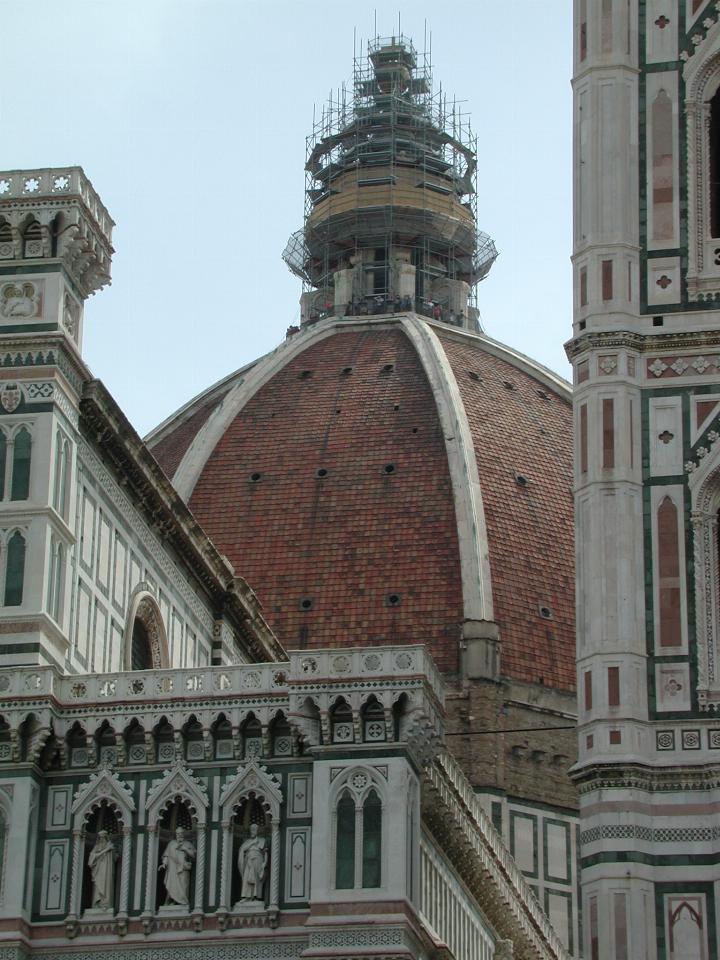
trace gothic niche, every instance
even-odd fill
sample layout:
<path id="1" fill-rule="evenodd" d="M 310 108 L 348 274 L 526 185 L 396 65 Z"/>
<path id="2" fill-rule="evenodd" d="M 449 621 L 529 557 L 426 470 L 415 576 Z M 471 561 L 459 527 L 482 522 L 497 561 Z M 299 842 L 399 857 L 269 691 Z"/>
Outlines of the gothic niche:
<path id="1" fill-rule="evenodd" d="M 158 825 L 159 845 L 158 874 L 156 896 L 156 903 L 162 908 L 180 908 L 189 912 L 194 889 L 196 850 L 195 825 L 193 817 L 188 805 L 180 800 L 176 800 L 165 809 Z"/>
<path id="2" fill-rule="evenodd" d="M 269 858 L 269 826 L 264 809 L 255 797 L 245 797 L 235 810 L 232 820 L 232 861 L 231 900 L 235 910 L 254 906 L 265 906 Z"/>
<path id="3" fill-rule="evenodd" d="M 86 820 L 85 833 L 84 862 L 82 888 L 82 913 L 116 913 L 118 909 L 118 898 L 120 882 L 120 861 L 121 831 L 116 812 L 104 800 L 91 813 Z"/>

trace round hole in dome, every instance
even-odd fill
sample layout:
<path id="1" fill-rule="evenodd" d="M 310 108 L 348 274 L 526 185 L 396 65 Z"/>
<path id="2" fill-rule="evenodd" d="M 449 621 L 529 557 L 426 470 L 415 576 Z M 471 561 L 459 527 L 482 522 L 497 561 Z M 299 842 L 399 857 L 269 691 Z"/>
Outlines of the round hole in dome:
<path id="1" fill-rule="evenodd" d="M 249 478 L 251 482 L 255 483 L 259 482 L 263 475 L 259 472 L 255 472 L 251 474 Z"/>
<path id="2" fill-rule="evenodd" d="M 399 605 L 401 599 L 399 594 L 392 593 L 387 596 L 386 601 L 389 606 L 395 606 Z"/>
<path id="3" fill-rule="evenodd" d="M 523 487 L 527 487 L 530 483 L 529 479 L 525 476 L 521 474 L 516 474 L 515 479 L 518 486 Z"/>
<path id="4" fill-rule="evenodd" d="M 346 376 L 350 375 L 353 371 L 353 367 L 352 366 L 348 366 L 344 368 L 343 368 L 341 372 L 342 375 Z"/>
<path id="5" fill-rule="evenodd" d="M 309 598 L 302 598 L 300 601 L 300 609 L 306 611 L 312 609 L 313 605 L 313 600 Z"/>
<path id="6" fill-rule="evenodd" d="M 516 390 L 515 386 L 512 382 L 508 381 L 503 381 L 503 385 L 507 390 L 512 391 Z"/>
<path id="7" fill-rule="evenodd" d="M 313 375 L 313 371 L 311 370 L 302 370 L 297 378 L 302 379 L 308 379 L 312 377 Z"/>
<path id="8" fill-rule="evenodd" d="M 546 391 L 542 390 L 537 390 L 537 395 L 541 398 L 545 400 L 550 400 L 550 396 Z"/>
<path id="9" fill-rule="evenodd" d="M 418 433 L 418 429 L 417 427 L 413 427 L 411 432 L 414 434 L 416 434 Z"/>
<path id="10" fill-rule="evenodd" d="M 481 377 L 476 371 L 470 370 L 468 372 L 468 376 L 473 380 L 477 382 L 482 382 L 482 378 Z"/>
<path id="11" fill-rule="evenodd" d="M 400 407 L 400 405 L 399 404 L 395 404 L 393 408 L 395 412 L 396 411 L 399 411 Z"/>
<path id="12" fill-rule="evenodd" d="M 552 611 L 550 607 L 544 606 L 540 606 L 539 609 L 540 615 L 545 619 L 552 619 Z"/>
<path id="13" fill-rule="evenodd" d="M 317 478 L 323 478 L 327 476 L 328 472 L 329 471 L 325 468 L 319 468 L 316 473 Z"/>
<path id="14" fill-rule="evenodd" d="M 395 472 L 395 468 L 394 464 L 386 464 L 383 469 L 385 474 L 391 474 Z"/>
<path id="15" fill-rule="evenodd" d="M 385 374 L 389 374 L 394 372 L 394 363 L 389 363 L 384 365 L 381 369 L 381 373 Z"/>

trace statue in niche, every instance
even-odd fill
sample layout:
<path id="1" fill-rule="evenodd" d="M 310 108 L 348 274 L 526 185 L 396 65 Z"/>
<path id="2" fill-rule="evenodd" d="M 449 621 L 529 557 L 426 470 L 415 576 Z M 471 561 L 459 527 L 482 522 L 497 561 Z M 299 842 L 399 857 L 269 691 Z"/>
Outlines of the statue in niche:
<path id="1" fill-rule="evenodd" d="M 190 873 L 196 853 L 194 845 L 185 838 L 185 832 L 182 827 L 178 827 L 175 832 L 175 838 L 169 842 L 164 852 L 160 869 L 165 871 L 164 883 L 166 891 L 166 905 L 176 904 L 189 907 Z"/>
<path id="2" fill-rule="evenodd" d="M 115 865 L 118 855 L 117 851 L 106 830 L 99 830 L 96 842 L 88 857 L 88 865 L 90 870 L 92 882 L 92 909 L 112 910 L 114 902 Z"/>
<path id="3" fill-rule="evenodd" d="M 242 844 L 238 855 L 238 869 L 242 880 L 241 901 L 263 900 L 263 888 L 265 877 L 268 857 L 265 838 L 258 836 L 258 826 L 255 822 L 249 827 L 250 835 Z"/>

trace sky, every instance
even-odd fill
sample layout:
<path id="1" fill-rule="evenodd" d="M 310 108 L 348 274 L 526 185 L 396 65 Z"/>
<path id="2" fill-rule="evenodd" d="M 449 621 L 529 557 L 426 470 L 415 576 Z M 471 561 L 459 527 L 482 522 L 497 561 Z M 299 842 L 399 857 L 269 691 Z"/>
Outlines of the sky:
<path id="1" fill-rule="evenodd" d="M 569 0 L 455 0 L 365 4 L 355 0 L 0 0 L 4 36 L 27 38 L 3 45 L 3 77 L 17 79 L 0 85 L 0 170 L 81 165 L 115 221 L 112 283 L 86 303 L 83 354 L 94 375 L 104 382 L 141 435 L 211 384 L 278 345 L 299 317 L 300 284 L 280 258 L 289 235 L 302 226 L 306 135 L 328 94 L 352 76 L 354 41 L 397 33 L 397 26 L 422 49 L 424 33 L 431 39 L 434 83 L 465 104 L 478 137 L 478 227 L 493 236 L 500 256 L 477 292 L 485 332 L 532 357 L 567 378 L 569 371 L 562 344 L 571 334 L 571 5 Z"/>

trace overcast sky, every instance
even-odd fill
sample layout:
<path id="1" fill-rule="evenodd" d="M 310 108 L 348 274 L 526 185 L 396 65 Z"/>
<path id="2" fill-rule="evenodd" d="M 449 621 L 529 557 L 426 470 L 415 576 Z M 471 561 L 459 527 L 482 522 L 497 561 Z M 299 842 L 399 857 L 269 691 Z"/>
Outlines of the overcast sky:
<path id="1" fill-rule="evenodd" d="M 0 86 L 0 170 L 81 164 L 115 221 L 113 283 L 86 304 L 84 355 L 94 374 L 104 381 L 140 433 L 145 433 L 203 388 L 277 345 L 299 314 L 300 285 L 279 258 L 290 233 L 302 226 L 305 142 L 317 106 L 352 73 L 353 31 L 362 39 L 378 34 L 395 34 L 399 8 L 402 31 L 422 47 L 425 22 L 431 34 L 435 84 L 466 102 L 479 141 L 478 226 L 493 236 L 501 255 L 478 293 L 485 331 L 567 376 L 563 345 L 571 331 L 571 3 L 567 0 L 451 0 L 392 4 L 339 0 L 1 0 L 4 81 Z"/>

